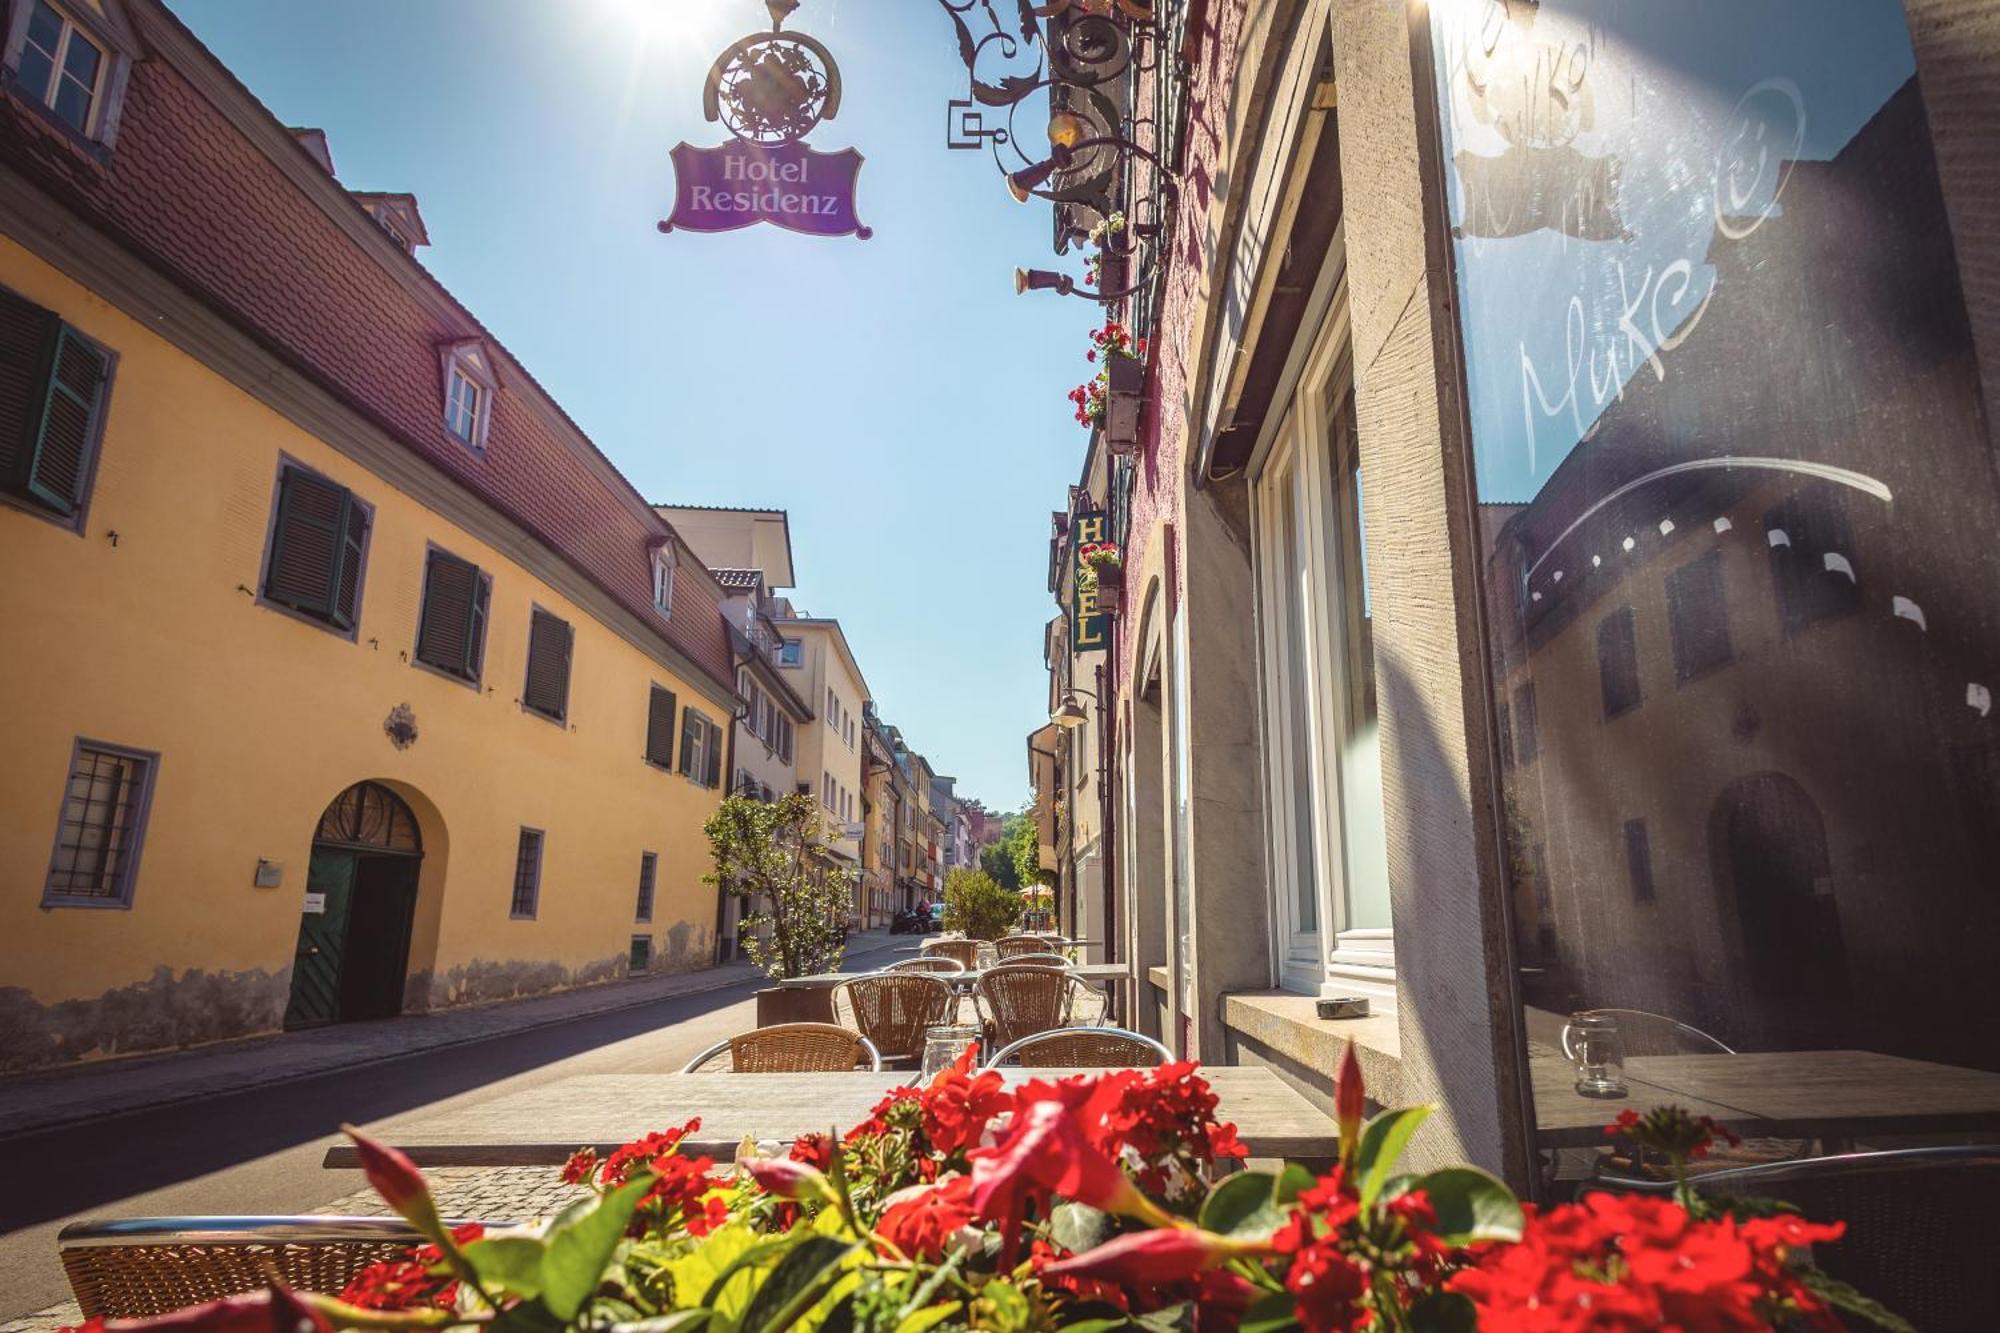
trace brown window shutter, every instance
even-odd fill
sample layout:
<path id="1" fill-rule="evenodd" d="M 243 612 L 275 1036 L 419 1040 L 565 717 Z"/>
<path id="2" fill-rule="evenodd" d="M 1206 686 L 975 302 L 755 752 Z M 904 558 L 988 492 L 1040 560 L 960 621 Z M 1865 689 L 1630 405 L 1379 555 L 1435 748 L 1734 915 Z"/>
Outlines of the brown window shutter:
<path id="1" fill-rule="evenodd" d="M 650 696 L 645 757 L 651 763 L 667 768 L 673 767 L 674 753 L 673 741 L 677 702 L 675 693 L 653 685 Z"/>
<path id="2" fill-rule="evenodd" d="M 0 484 L 11 491 L 26 492 L 47 393 L 49 370 L 61 327 L 58 317 L 5 290 L 0 290 Z"/>
<path id="3" fill-rule="evenodd" d="M 528 708 L 558 721 L 565 719 L 571 658 L 572 630 L 568 623 L 549 613 L 537 610 L 532 616 L 527 677 L 523 700 Z"/>
<path id="4" fill-rule="evenodd" d="M 479 669 L 485 594 L 484 581 L 476 565 L 442 551 L 432 550 L 427 558 L 423 602 L 416 652 L 419 661 L 467 680 L 476 679 Z"/>
<path id="5" fill-rule="evenodd" d="M 354 592 L 358 587 L 358 537 L 365 534 L 365 514 L 355 515 L 359 507 L 344 488 L 295 466 L 286 470 L 281 486 L 278 513 L 264 595 L 271 600 L 346 627 L 353 623 Z"/>

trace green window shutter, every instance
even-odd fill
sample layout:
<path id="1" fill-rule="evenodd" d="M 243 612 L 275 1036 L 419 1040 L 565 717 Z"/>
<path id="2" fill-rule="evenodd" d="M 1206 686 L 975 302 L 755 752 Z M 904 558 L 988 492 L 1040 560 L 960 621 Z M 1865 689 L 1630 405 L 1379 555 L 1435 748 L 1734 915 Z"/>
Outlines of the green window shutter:
<path id="1" fill-rule="evenodd" d="M 708 745 L 705 785 L 710 788 L 715 788 L 720 785 L 722 773 L 724 744 L 722 729 L 710 723 L 706 726 Z"/>
<path id="2" fill-rule="evenodd" d="M 674 730 L 677 702 L 675 693 L 655 685 L 651 688 L 645 756 L 648 761 L 664 768 L 672 768 L 674 760 Z"/>
<path id="3" fill-rule="evenodd" d="M 567 697 L 573 635 L 571 625 L 548 612 L 536 610 L 532 616 L 527 677 L 523 701 L 528 708 L 554 720 L 561 721 L 566 717 Z"/>
<path id="4" fill-rule="evenodd" d="M 342 628 L 352 628 L 358 620 L 358 602 L 361 570 L 369 521 L 368 509 L 350 492 L 345 492 L 340 528 L 339 564 L 334 583 L 332 621 Z"/>
<path id="5" fill-rule="evenodd" d="M 682 721 L 682 736 L 678 768 L 683 775 L 695 776 L 695 746 L 699 739 L 703 717 L 691 706 L 684 710 Z"/>
<path id="6" fill-rule="evenodd" d="M 419 661 L 469 681 L 478 677 L 487 587 L 477 566 L 442 551 L 432 550 L 427 558 L 423 602 L 416 653 Z"/>
<path id="7" fill-rule="evenodd" d="M 353 623 L 353 589 L 358 586 L 358 550 L 350 553 L 356 517 L 351 495 L 338 485 L 297 467 L 288 467 L 283 476 L 264 595 L 270 600 L 346 628 Z M 365 513 L 359 519 L 365 535 Z"/>
<path id="8" fill-rule="evenodd" d="M 91 450 L 94 446 L 108 364 L 107 355 L 65 326 L 59 332 L 39 427 L 29 463 L 27 479 L 29 493 L 59 514 L 73 514 L 82 503 Z"/>

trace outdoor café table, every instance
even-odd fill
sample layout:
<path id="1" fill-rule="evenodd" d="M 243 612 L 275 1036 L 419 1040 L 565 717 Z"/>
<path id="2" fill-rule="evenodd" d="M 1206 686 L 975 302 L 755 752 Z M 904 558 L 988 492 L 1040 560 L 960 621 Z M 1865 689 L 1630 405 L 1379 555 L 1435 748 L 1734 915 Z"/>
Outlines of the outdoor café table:
<path id="1" fill-rule="evenodd" d="M 560 1166 L 577 1147 L 593 1147 L 602 1154 L 647 1133 L 680 1125 L 697 1116 L 702 1124 L 683 1149 L 730 1161 L 744 1137 L 785 1144 L 805 1132 L 844 1131 L 863 1121 L 888 1090 L 916 1075 L 859 1071 L 852 1073 L 764 1074 L 627 1074 L 574 1076 L 515 1093 L 446 1110 L 408 1113 L 366 1127 L 371 1134 L 407 1152 L 422 1167 Z M 1234 1123 L 1251 1156 L 1326 1159 L 1338 1154 L 1335 1122 L 1266 1068 L 1218 1066 L 1201 1070 L 1219 1097 L 1218 1119 Z M 351 1145 L 329 1148 L 323 1164 L 331 1169 L 359 1165 Z M 1039 1069 L 1001 1071 L 1010 1081 L 1099 1071 Z"/>
<path id="2" fill-rule="evenodd" d="M 2000 1130 L 2000 1074 L 1859 1050 L 1634 1056 L 1624 1063 L 1630 1096 L 1620 1099 L 1587 1098 L 1574 1091 L 1575 1069 L 1566 1059 L 1547 1055 L 1530 1058 L 1539 1145 L 1546 1147 L 1602 1145 L 1604 1128 L 1624 1109 L 1645 1110 L 1672 1102 L 1750 1136 L 1846 1139 L 1876 1134 L 1949 1134 Z"/>

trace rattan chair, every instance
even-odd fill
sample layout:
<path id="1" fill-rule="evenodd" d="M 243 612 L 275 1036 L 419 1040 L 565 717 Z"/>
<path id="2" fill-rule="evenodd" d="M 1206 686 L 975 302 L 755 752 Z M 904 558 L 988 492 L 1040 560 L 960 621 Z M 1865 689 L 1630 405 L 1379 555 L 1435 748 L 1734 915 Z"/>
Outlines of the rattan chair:
<path id="1" fill-rule="evenodd" d="M 1785 1161 L 1695 1176 L 1693 1186 L 1705 1196 L 1781 1197 L 1815 1221 L 1845 1220 L 1848 1230 L 1840 1242 L 1813 1246 L 1813 1262 L 1829 1275 L 1849 1283 L 1927 1333 L 1982 1333 L 1993 1328 L 1992 1200 L 2000 1187 L 2000 1144 L 1859 1153 Z M 1619 1181 L 1599 1181 L 1593 1188 L 1616 1192 L 1671 1193 L 1672 1182 Z"/>
<path id="2" fill-rule="evenodd" d="M 968 969 L 953 958 L 933 955 L 916 957 L 902 960 L 887 966 L 884 971 L 897 972 L 933 973 L 947 975 L 961 975 Z"/>
<path id="3" fill-rule="evenodd" d="M 851 1010 L 855 1028 L 887 1058 L 902 1060 L 921 1060 L 927 1029 L 951 1020 L 956 1013 L 957 998 L 949 983 L 937 976 L 911 972 L 884 972 L 859 976 L 835 986 L 835 1004 L 844 999 Z"/>
<path id="4" fill-rule="evenodd" d="M 1003 959 L 1006 963 L 1039 966 L 1068 967 L 1069 960 L 1060 954 L 1049 952 L 1030 952 Z"/>
<path id="5" fill-rule="evenodd" d="M 863 1062 L 870 1071 L 881 1070 L 881 1056 L 871 1040 L 852 1030 L 827 1023 L 790 1023 L 757 1029 L 728 1038 L 704 1050 L 684 1067 L 682 1073 L 694 1073 L 724 1052 L 730 1056 L 728 1073 L 757 1073 L 850 1072 Z"/>
<path id="6" fill-rule="evenodd" d="M 1065 968 L 1012 963 L 984 970 L 974 988 L 975 1003 L 997 1046 L 1006 1046 L 1027 1036 L 1063 1026 L 1069 1015 L 1074 980 Z"/>
<path id="7" fill-rule="evenodd" d="M 1016 935 L 1003 937 L 994 943 L 998 959 L 1003 962 L 1012 961 L 1025 955 L 1044 954 L 1051 952 L 1053 946 L 1049 937 L 1040 935 Z"/>
<path id="8" fill-rule="evenodd" d="M 83 1221 L 64 1227 L 57 1238 L 59 1255 L 84 1318 L 149 1318 L 220 1298 L 265 1289 L 274 1275 L 296 1290 L 337 1296 L 357 1274 L 374 1263 L 400 1258 L 425 1239 L 399 1218 L 328 1216 L 186 1216 Z M 487 1223 L 494 1230 L 515 1224 Z"/>
<path id="9" fill-rule="evenodd" d="M 924 941 L 920 951 L 923 955 L 947 957 L 959 963 L 963 969 L 971 970 L 978 966 L 978 948 L 980 941 L 962 938 L 942 938 Z"/>
<path id="10" fill-rule="evenodd" d="M 994 1068 L 1013 1060 L 1025 1067 L 1090 1068 L 1150 1068 L 1172 1060 L 1172 1054 L 1163 1044 L 1142 1034 L 1112 1027 L 1064 1028 L 1024 1036 L 1000 1049 L 987 1062 L 985 1068 Z"/>

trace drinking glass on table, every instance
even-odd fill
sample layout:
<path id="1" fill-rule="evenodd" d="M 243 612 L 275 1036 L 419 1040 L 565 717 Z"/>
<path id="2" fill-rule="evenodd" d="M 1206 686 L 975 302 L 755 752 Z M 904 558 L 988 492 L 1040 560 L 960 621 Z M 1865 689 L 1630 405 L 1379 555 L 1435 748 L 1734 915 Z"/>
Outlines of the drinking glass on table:
<path id="1" fill-rule="evenodd" d="M 979 1039 L 980 1029 L 969 1025 L 941 1025 L 927 1028 L 920 1075 L 926 1084 L 959 1059 L 966 1047 Z"/>
<path id="2" fill-rule="evenodd" d="M 1577 1076 L 1574 1090 L 1582 1096 L 1597 1098 L 1621 1098 L 1630 1094 L 1623 1077 L 1624 1052 L 1615 1017 L 1607 1013 L 1586 1011 L 1572 1014 L 1562 1033 L 1563 1052 L 1573 1062 Z"/>

